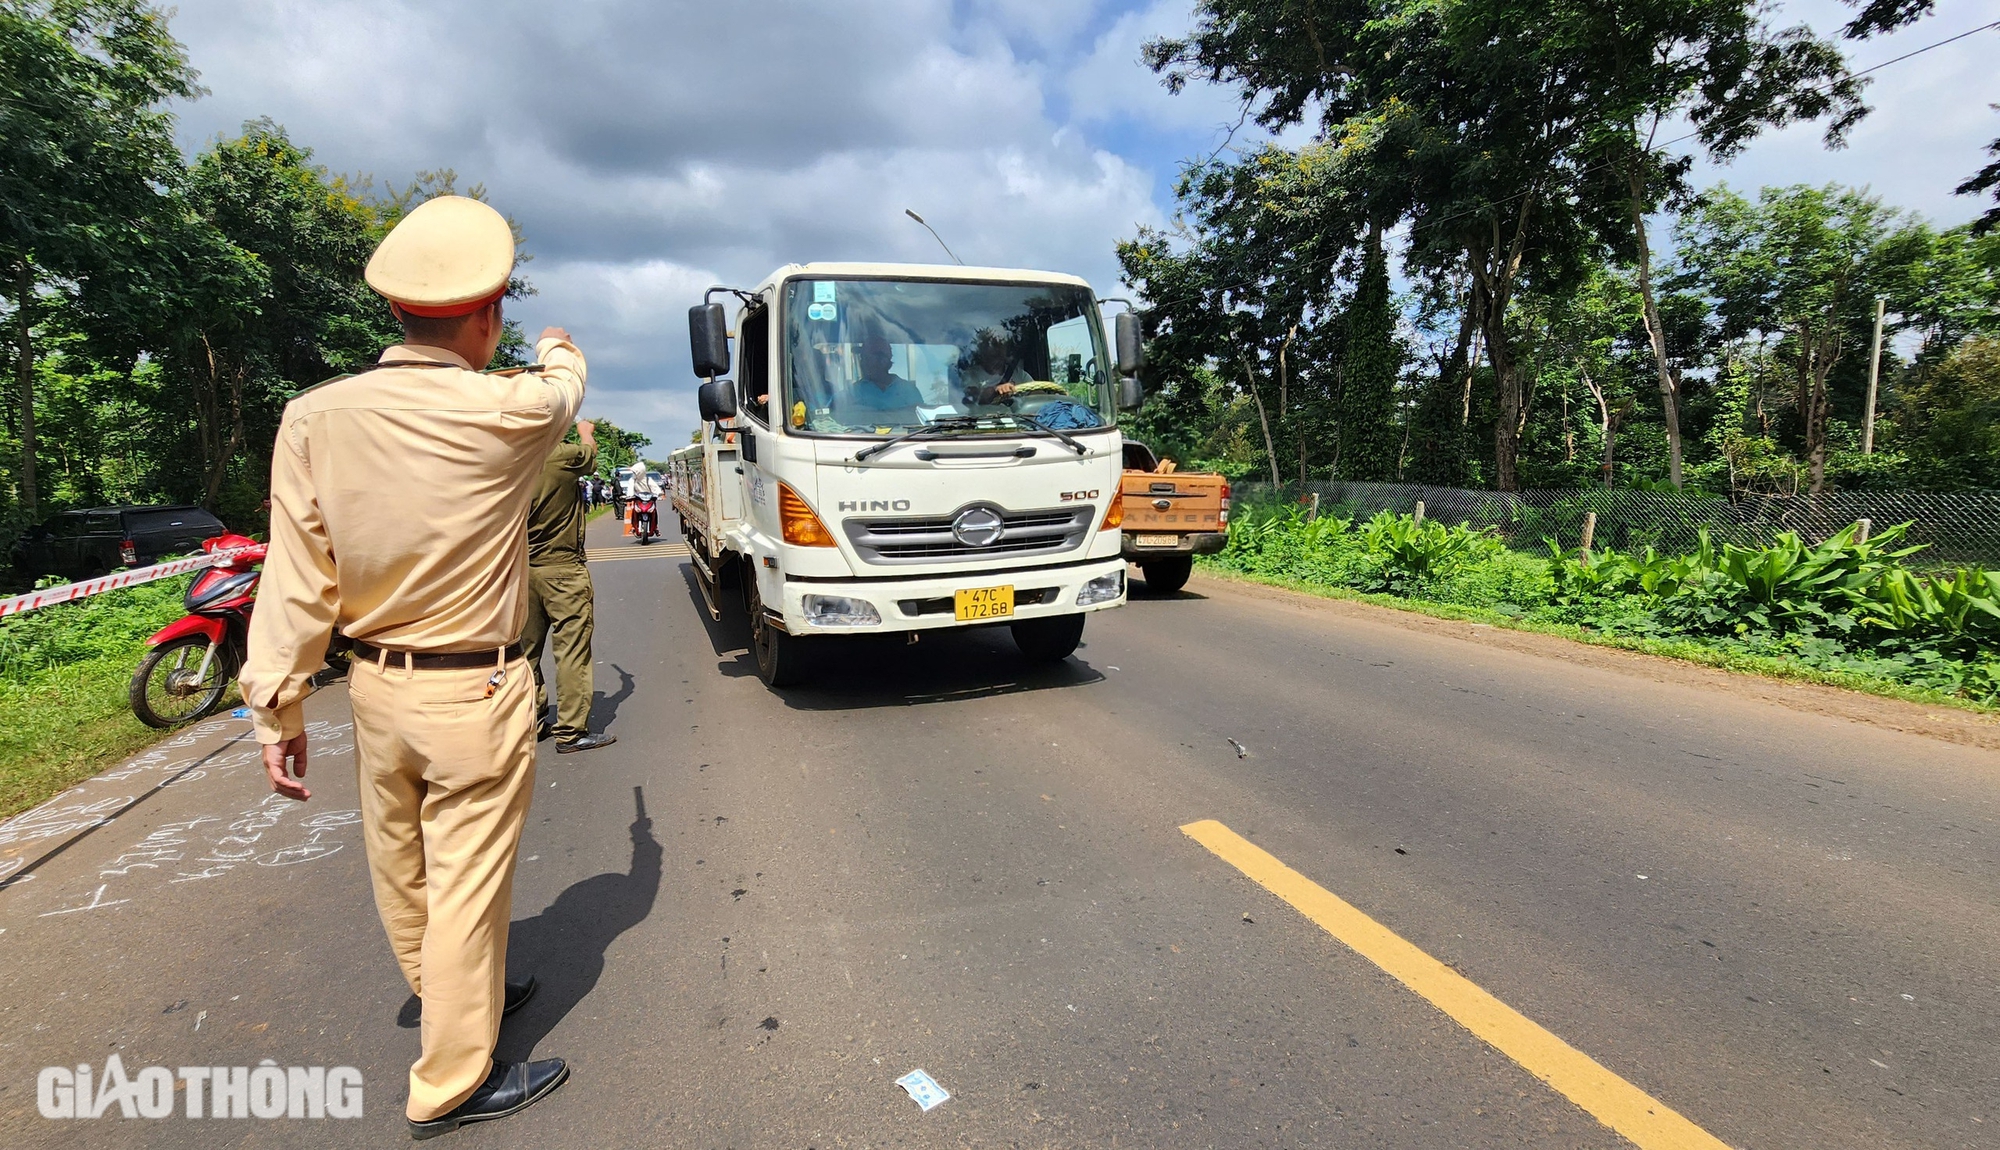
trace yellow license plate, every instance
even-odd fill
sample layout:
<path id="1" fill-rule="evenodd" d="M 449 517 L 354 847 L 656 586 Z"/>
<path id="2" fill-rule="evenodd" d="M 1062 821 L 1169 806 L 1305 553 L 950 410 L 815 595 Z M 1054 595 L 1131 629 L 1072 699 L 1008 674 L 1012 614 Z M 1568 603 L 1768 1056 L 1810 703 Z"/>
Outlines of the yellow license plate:
<path id="1" fill-rule="evenodd" d="M 1011 616 L 1014 612 L 1014 588 L 1011 584 L 1003 586 L 957 590 L 954 594 L 955 619 L 959 621 L 976 621 Z"/>
<path id="2" fill-rule="evenodd" d="M 1179 537 L 1175 535 L 1139 534 L 1136 538 L 1136 545 L 1144 547 L 1176 547 L 1179 542 Z"/>

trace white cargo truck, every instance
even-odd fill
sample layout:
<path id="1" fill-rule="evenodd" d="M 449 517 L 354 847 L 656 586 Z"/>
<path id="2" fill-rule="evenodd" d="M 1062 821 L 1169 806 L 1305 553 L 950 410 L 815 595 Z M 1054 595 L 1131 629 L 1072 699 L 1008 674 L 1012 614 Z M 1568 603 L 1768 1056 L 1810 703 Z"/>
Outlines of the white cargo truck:
<path id="1" fill-rule="evenodd" d="M 1087 614 L 1125 602 L 1125 562 L 1120 553 L 1122 447 L 1116 415 L 1140 402 L 1141 332 L 1130 309 L 1115 315 L 1116 349 L 1104 338 L 1103 305 L 1083 279 L 1056 273 L 952 266 L 830 263 L 786 266 L 753 290 L 713 287 L 689 315 L 703 425 L 699 442 L 672 453 L 668 481 L 708 610 L 719 619 L 726 588 L 739 588 L 748 617 L 757 671 L 773 687 L 798 682 L 808 650 L 834 637 L 1004 625 L 1030 660 L 1059 661 L 1075 652 Z M 733 324 L 717 295 L 735 300 Z"/>

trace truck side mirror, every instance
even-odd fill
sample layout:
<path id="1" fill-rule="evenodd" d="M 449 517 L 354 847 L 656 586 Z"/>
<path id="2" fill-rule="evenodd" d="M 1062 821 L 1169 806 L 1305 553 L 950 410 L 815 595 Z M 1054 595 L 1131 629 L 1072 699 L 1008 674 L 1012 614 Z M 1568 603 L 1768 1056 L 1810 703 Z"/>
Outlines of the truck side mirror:
<path id="1" fill-rule="evenodd" d="M 693 369 L 697 376 L 711 378 L 725 374 L 730 370 L 730 356 L 726 316 L 722 305 L 717 303 L 705 303 L 689 308 L 689 327 Z"/>
<path id="2" fill-rule="evenodd" d="M 1118 406 L 1120 410 L 1131 411 L 1138 409 L 1144 401 L 1144 387 L 1136 375 L 1123 375 L 1118 382 Z"/>
<path id="3" fill-rule="evenodd" d="M 1120 375 L 1135 376 L 1144 365 L 1144 345 L 1140 320 L 1136 313 L 1128 310 L 1118 314 L 1114 319 L 1117 365 Z"/>
<path id="4" fill-rule="evenodd" d="M 735 417 L 738 412 L 737 396 L 734 383 L 726 379 L 717 379 L 701 384 L 698 390 L 698 407 L 701 420 L 710 423 Z"/>

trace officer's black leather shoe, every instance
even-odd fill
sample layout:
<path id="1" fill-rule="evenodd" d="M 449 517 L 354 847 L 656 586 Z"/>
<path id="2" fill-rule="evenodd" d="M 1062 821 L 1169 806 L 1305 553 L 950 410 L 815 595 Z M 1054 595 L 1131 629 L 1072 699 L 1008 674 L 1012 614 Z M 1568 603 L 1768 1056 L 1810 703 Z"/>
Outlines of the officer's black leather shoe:
<path id="1" fill-rule="evenodd" d="M 562 1059 L 551 1059 L 534 1062 L 495 1063 L 487 1079 L 467 1100 L 443 1116 L 423 1122 L 411 1120 L 409 1126 L 413 1139 L 422 1140 L 448 1133 L 467 1123 L 499 1119 L 518 1113 L 547 1095 L 566 1081 L 570 1072 Z"/>
<path id="2" fill-rule="evenodd" d="M 552 724 L 545 721 L 539 724 L 537 730 L 537 742 L 544 741 L 554 736 L 554 728 Z"/>
<path id="3" fill-rule="evenodd" d="M 557 742 L 557 754 L 566 754 L 594 749 L 613 744 L 617 741 L 616 736 L 605 733 L 590 733 L 575 739 Z"/>
<path id="4" fill-rule="evenodd" d="M 503 1008 L 503 1016 L 510 1015 L 522 1008 L 534 995 L 538 988 L 538 979 L 533 975 L 529 975 L 523 982 L 507 982 L 504 987 Z"/>

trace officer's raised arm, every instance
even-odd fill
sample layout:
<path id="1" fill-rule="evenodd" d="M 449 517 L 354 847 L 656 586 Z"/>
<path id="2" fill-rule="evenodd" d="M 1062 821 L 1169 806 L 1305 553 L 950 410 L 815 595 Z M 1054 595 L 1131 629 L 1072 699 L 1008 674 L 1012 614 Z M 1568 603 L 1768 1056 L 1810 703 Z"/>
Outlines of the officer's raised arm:
<path id="1" fill-rule="evenodd" d="M 585 390 L 586 368 L 584 357 L 566 330 L 556 325 L 543 329 L 537 340 L 537 360 L 545 367 L 539 376 L 556 395 L 551 404 L 556 425 L 566 425 L 574 419 L 582 404 Z"/>

